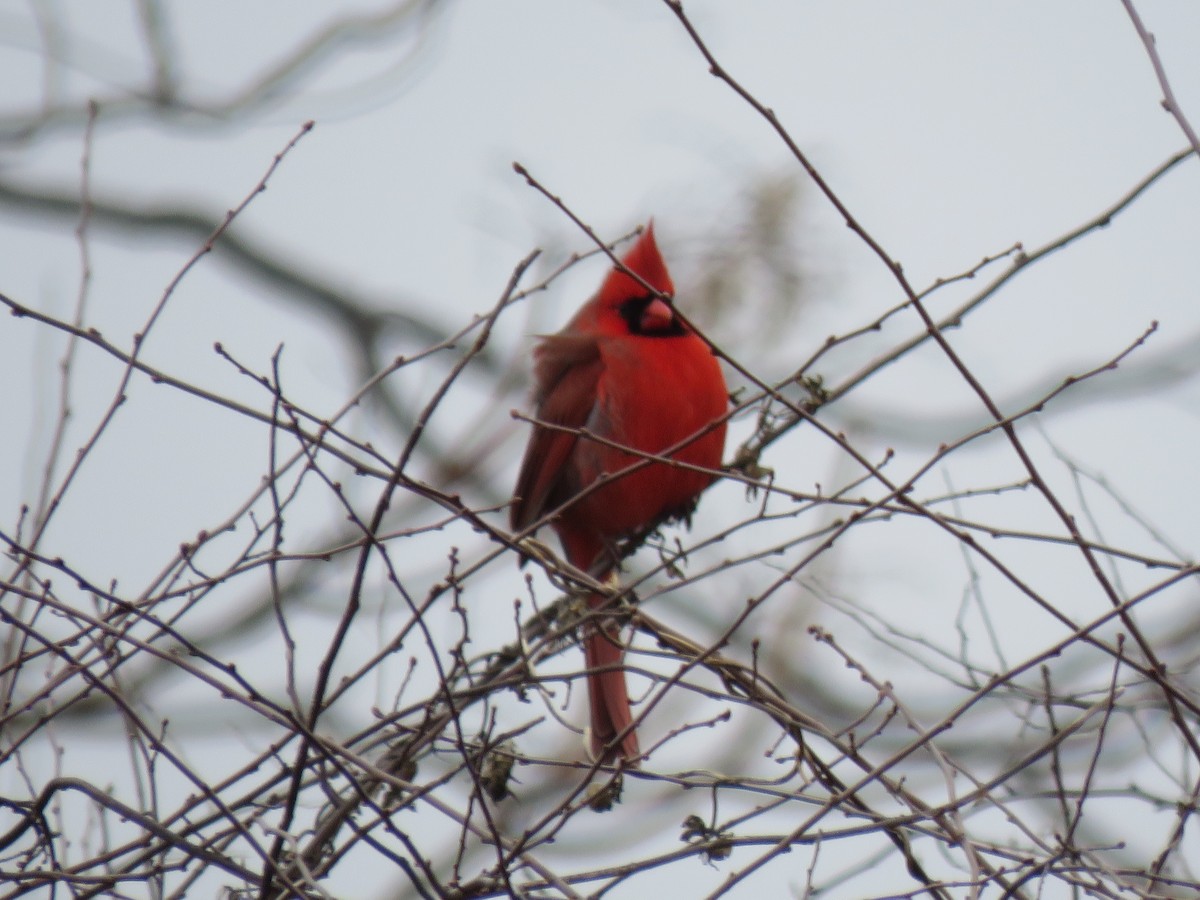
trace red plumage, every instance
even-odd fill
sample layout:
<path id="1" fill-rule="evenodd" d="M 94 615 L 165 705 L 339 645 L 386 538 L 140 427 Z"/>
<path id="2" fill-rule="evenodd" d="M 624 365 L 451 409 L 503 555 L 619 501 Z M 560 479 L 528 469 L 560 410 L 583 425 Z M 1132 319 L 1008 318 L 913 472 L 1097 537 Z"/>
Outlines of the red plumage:
<path id="1" fill-rule="evenodd" d="M 534 351 L 536 419 L 566 428 L 584 430 L 605 440 L 652 455 L 685 442 L 669 458 L 708 469 L 719 469 L 724 445 L 727 392 L 719 364 L 707 346 L 677 318 L 670 303 L 674 288 L 650 226 L 621 262 L 668 300 L 664 301 L 624 271 L 614 267 L 598 291 L 558 334 L 543 337 Z M 699 494 L 715 479 L 712 474 L 655 463 L 618 477 L 569 503 L 603 474 L 616 474 L 644 458 L 577 434 L 535 426 L 520 469 L 511 516 L 514 530 L 524 529 L 568 503 L 552 521 L 570 563 L 601 580 L 615 567 L 613 542 L 689 512 Z M 618 628 L 587 625 L 584 640 L 591 711 L 591 749 L 596 758 L 608 761 L 618 757 L 633 766 L 640 755 L 625 683 Z M 588 603 L 598 607 L 603 598 L 592 595 Z"/>

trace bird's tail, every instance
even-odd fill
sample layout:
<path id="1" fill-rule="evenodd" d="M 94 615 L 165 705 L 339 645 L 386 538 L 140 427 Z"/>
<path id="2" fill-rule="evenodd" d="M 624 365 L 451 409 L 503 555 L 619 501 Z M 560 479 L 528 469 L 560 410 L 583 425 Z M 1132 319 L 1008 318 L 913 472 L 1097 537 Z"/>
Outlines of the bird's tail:
<path id="1" fill-rule="evenodd" d="M 593 758 L 603 762 L 610 762 L 620 758 L 626 766 L 636 766 L 640 753 L 636 732 L 632 726 L 633 720 L 623 666 L 624 648 L 620 641 L 619 628 L 613 624 L 603 625 L 589 625 L 589 630 L 584 640 L 584 649 L 591 716 L 590 747 Z"/>

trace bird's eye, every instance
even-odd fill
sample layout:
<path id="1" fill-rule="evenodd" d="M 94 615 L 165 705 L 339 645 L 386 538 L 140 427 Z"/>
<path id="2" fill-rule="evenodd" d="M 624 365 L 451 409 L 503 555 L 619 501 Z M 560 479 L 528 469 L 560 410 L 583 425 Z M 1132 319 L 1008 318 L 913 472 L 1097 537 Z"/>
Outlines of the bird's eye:
<path id="1" fill-rule="evenodd" d="M 631 333 L 646 336 L 678 336 L 686 333 L 670 304 L 654 294 L 627 300 L 620 308 L 621 315 L 627 323 Z"/>

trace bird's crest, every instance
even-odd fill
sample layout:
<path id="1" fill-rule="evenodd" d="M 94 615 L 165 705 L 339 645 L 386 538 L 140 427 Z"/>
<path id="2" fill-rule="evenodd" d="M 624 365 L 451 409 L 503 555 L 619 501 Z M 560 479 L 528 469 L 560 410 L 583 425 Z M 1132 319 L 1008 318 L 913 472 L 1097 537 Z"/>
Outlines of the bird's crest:
<path id="1" fill-rule="evenodd" d="M 655 290 L 671 297 L 674 293 L 674 286 L 656 241 L 652 220 L 643 233 L 622 259 L 622 264 L 629 270 L 635 273 Z M 614 267 L 602 285 L 599 294 L 603 301 L 618 302 L 645 295 L 647 291 L 638 281 L 625 272 Z"/>

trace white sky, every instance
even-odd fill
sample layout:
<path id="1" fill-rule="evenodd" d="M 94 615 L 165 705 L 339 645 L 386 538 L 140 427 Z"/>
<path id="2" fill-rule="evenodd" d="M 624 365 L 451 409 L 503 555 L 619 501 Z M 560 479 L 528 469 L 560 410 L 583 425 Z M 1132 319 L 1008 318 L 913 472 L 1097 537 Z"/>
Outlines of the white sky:
<path id="1" fill-rule="evenodd" d="M 677 282 L 685 284 L 709 222 L 726 214 L 755 173 L 795 171 L 796 164 L 765 122 L 712 76 L 669 9 L 654 0 L 462 2 L 435 18 L 418 52 L 403 38 L 337 60 L 276 105 L 224 129 L 188 120 L 101 124 L 91 153 L 94 196 L 152 205 L 188 201 L 216 213 L 238 204 L 305 119 L 317 121 L 236 227 L 303 267 L 387 306 L 415 299 L 447 332 L 492 306 L 517 259 L 551 239 L 557 254 L 588 248 L 587 239 L 510 169 L 516 159 L 604 236 L 614 236 L 653 215 Z M 848 207 L 921 289 L 1019 241 L 1031 249 L 1094 217 L 1186 142 L 1164 110 L 1149 61 L 1119 1 L 1106 2 L 698 2 L 688 12 L 725 68 L 775 112 Z M 1193 158 L 1176 169 L 1109 227 L 1020 275 L 949 339 L 1009 412 L 1063 376 L 1105 362 L 1157 319 L 1160 331 L 1115 379 L 1167 362 L 1193 372 L 1200 349 L 1200 166 Z M 73 488 L 43 551 L 65 557 L 98 581 L 143 585 L 197 528 L 223 519 L 250 493 L 266 462 L 260 429 L 138 378 L 127 405 Z M 214 256 L 185 278 L 147 344 L 146 358 L 179 376 L 263 407 L 268 400 L 211 351 L 215 340 L 260 370 L 281 342 L 290 390 L 315 411 L 332 412 L 353 389 L 322 320 L 294 315 L 285 298 L 235 276 Z M 1047 419 L 1054 443 L 1105 476 L 1169 537 L 1195 557 L 1200 489 L 1182 460 L 1200 443 L 1200 390 L 1193 376 L 1144 394 L 1108 396 Z M 891 276 L 812 190 L 797 235 L 815 290 L 777 347 L 760 357 L 750 344 L 730 348 L 766 378 L 780 377 L 831 334 L 853 329 L 902 299 Z M 327 3 L 166 3 L 180 73 L 202 98 L 223 99 L 330 15 Z M 829 413 L 835 428 L 883 422 L 865 446 L 920 453 L 987 420 L 940 353 L 927 348 Z M 6 440 L 0 441 L 0 528 L 11 531 L 21 502 L 31 500 L 53 420 L 60 338 L 28 322 L 1 316 L 0 349 Z M 115 240 L 93 233 L 88 320 L 117 344 L 127 344 L 195 247 L 171 240 Z M 68 226 L 21 217 L 0 206 L 0 292 L 67 318 L 79 285 L 79 246 Z M 95 72 L 57 72 L 64 97 L 113 97 L 140 81 L 147 62 L 129 8 L 77 1 L 57 3 L 66 38 Z M 1182 109 L 1200 126 L 1200 2 L 1140 2 Z M 957 575 L 922 571 L 892 533 L 875 544 L 865 532 L 855 582 L 867 593 L 881 578 L 913 603 L 956 603 Z M 43 78 L 30 9 L 0 3 L 0 106 L 9 115 L 37 107 Z M 73 127 L 31 142 L 0 144 L 3 178 L 70 191 L 79 187 L 80 135 Z M 120 374 L 110 361 L 85 348 L 79 357 L 67 458 L 99 418 Z M 593 263 L 533 300 L 538 327 L 556 327 L 593 286 L 600 268 Z M 920 326 L 908 316 L 819 368 L 832 384 Z M 986 447 L 961 462 L 962 484 L 1012 478 L 1010 455 Z M 803 438 L 820 463 L 801 473 L 784 453 L 764 460 L 803 487 L 830 475 L 830 449 Z M 490 461 L 505 492 L 521 450 L 515 430 Z M 521 314 L 502 324 L 496 342 L 507 350 L 527 340 Z M 978 287 L 978 281 L 935 295 L 930 308 L 945 311 Z M 1014 647 L 1036 647 L 1042 635 L 1013 623 Z M 1051 586 L 1062 575 L 1050 565 L 1039 573 Z M 764 889 L 751 879 L 737 897 Z"/>

